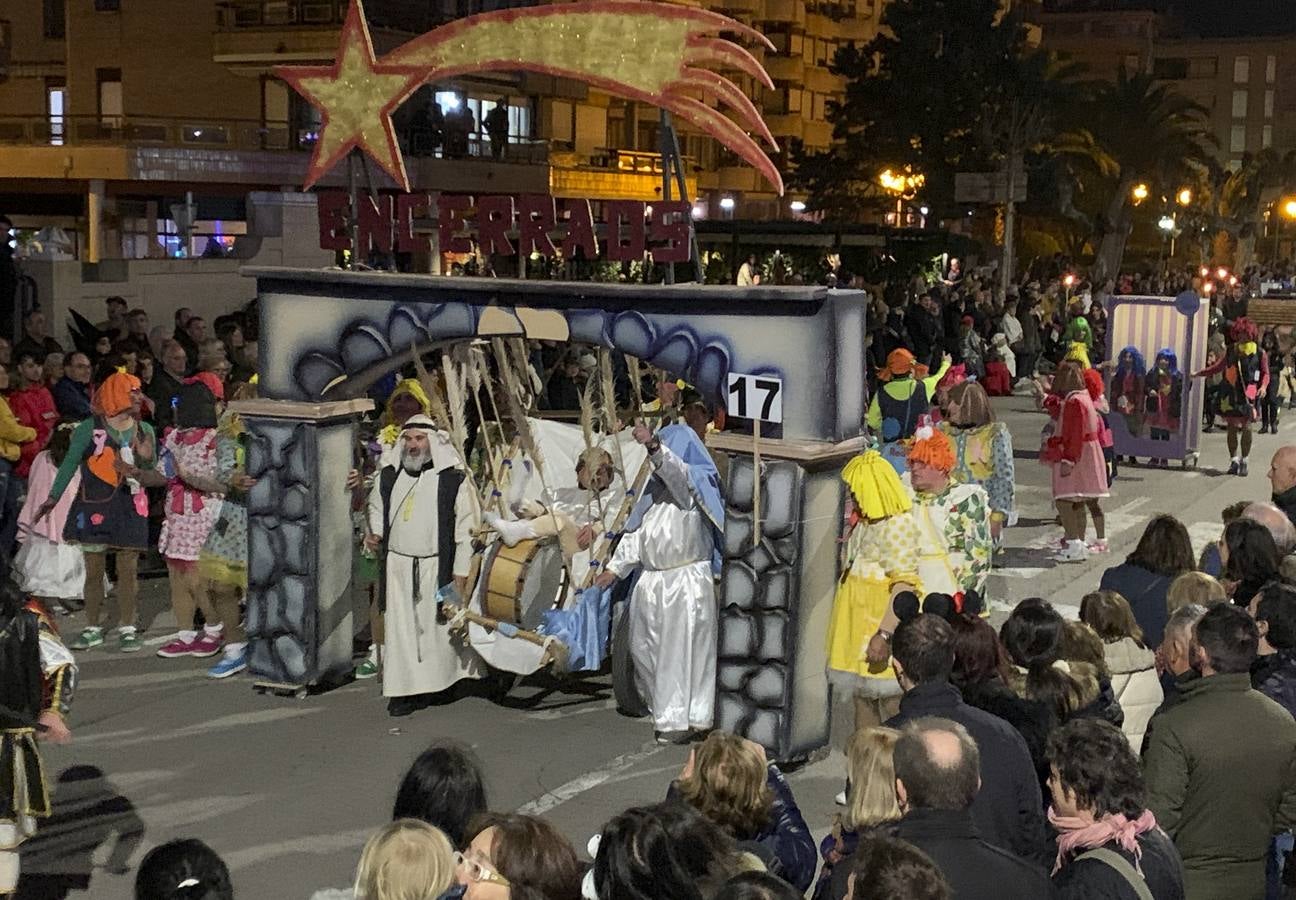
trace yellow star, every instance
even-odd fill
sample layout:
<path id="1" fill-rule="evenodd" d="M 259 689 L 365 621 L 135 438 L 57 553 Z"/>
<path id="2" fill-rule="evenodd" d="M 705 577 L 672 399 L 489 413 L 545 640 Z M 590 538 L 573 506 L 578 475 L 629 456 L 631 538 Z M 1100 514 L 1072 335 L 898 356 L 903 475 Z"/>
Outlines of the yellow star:
<path id="1" fill-rule="evenodd" d="M 303 187 L 307 190 L 354 148 L 358 147 L 378 164 L 406 192 L 409 188 L 404 162 L 393 132 L 391 114 L 423 81 L 426 70 L 419 67 L 380 64 L 376 62 L 371 38 L 360 0 L 352 0 L 342 31 L 336 62 L 331 66 L 275 67 L 276 74 L 296 90 L 322 114 L 323 122 Z"/>

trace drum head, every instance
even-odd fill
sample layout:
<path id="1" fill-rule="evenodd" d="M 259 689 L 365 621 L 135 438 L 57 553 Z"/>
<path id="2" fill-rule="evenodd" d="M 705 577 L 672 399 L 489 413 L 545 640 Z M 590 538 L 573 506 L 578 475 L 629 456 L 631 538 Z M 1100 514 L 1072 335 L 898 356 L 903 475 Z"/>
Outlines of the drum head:
<path id="1" fill-rule="evenodd" d="M 564 573 L 561 549 L 556 541 L 550 541 L 541 546 L 527 568 L 519 602 L 522 614 L 519 624 L 523 629 L 536 630 L 542 622 L 543 614 L 554 606 L 560 598 L 560 592 L 564 586 Z"/>

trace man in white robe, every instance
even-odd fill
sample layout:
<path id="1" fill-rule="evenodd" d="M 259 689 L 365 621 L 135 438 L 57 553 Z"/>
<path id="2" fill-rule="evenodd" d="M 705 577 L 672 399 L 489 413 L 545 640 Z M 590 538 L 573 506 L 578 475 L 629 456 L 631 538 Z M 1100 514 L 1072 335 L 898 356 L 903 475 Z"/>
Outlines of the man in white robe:
<path id="1" fill-rule="evenodd" d="M 424 415 L 409 417 L 401 431 L 399 460 L 382 468 L 367 502 L 371 534 L 364 539 L 371 550 L 381 550 L 382 570 L 381 598 L 385 609 L 386 633 L 383 688 L 392 716 L 407 715 L 433 702 L 433 695 L 448 689 L 463 678 L 480 676 L 481 668 L 476 653 L 453 638 L 447 624 L 438 615 L 437 591 L 468 576 L 471 562 L 471 536 L 477 516 L 475 499 L 446 436 Z"/>
<path id="2" fill-rule="evenodd" d="M 715 578 L 719 573 L 724 511 L 716 468 L 697 434 L 686 425 L 671 425 L 654 435 L 644 426 L 635 427 L 634 437 L 647 448 L 654 472 L 605 571 L 595 582 L 603 588 L 639 569 L 629 606 L 629 642 L 638 688 L 651 713 L 659 742 L 685 741 L 714 724 L 718 623 Z"/>

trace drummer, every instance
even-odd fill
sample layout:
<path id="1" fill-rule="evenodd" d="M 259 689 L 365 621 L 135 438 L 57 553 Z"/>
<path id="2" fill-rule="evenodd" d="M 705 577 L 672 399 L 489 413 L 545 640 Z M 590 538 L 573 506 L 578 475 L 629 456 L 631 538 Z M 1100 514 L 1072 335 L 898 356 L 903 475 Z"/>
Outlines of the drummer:
<path id="1" fill-rule="evenodd" d="M 613 487 L 615 472 L 611 455 L 601 447 L 591 447 L 581 454 L 575 467 L 577 487 L 547 488 L 539 500 L 519 499 L 525 490 L 531 471 L 529 466 L 519 466 L 510 490 L 510 508 L 518 518 L 509 521 L 496 513 L 486 512 L 483 517 L 486 524 L 498 533 L 505 544 L 511 547 L 522 541 L 558 536 L 565 556 L 569 558 L 590 547 L 597 535 L 607 528 L 615 518 L 619 505 L 618 491 Z"/>

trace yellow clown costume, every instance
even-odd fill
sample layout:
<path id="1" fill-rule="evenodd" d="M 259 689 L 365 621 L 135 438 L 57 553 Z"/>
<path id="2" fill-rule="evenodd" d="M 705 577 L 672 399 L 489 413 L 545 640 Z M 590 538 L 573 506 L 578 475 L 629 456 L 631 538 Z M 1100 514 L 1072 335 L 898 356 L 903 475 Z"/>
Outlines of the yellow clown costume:
<path id="1" fill-rule="evenodd" d="M 850 531 L 846 538 L 842 577 L 836 592 L 828 636 L 828 669 L 832 683 L 866 696 L 883 697 L 900 692 L 889 662 L 873 665 L 866 660 L 866 647 L 888 613 L 893 595 L 901 590 L 922 590 L 918 580 L 919 532 L 912 514 L 912 500 L 893 466 L 878 451 L 870 450 L 852 459 L 842 470 L 842 479 L 849 486 L 854 507 L 848 517 Z"/>

